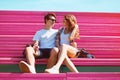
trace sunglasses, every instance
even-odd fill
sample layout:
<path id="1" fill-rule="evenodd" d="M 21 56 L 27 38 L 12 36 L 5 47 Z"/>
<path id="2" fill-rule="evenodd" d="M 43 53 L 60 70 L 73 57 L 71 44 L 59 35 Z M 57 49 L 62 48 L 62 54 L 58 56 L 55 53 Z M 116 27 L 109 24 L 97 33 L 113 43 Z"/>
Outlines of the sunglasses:
<path id="1" fill-rule="evenodd" d="M 56 22 L 56 19 L 49 18 L 49 20 L 54 21 L 52 22 Z"/>

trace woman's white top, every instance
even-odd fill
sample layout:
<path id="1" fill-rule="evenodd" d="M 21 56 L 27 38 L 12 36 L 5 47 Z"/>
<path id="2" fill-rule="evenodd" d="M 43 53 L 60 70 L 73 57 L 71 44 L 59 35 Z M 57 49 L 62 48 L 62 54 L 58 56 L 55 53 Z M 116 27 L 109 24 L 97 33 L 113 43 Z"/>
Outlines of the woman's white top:
<path id="1" fill-rule="evenodd" d="M 61 30 L 60 39 L 60 45 L 64 44 L 68 44 L 69 45 L 70 44 L 69 39 L 70 33 L 65 34 L 64 32 L 65 28 L 63 28 L 62 32 Z"/>

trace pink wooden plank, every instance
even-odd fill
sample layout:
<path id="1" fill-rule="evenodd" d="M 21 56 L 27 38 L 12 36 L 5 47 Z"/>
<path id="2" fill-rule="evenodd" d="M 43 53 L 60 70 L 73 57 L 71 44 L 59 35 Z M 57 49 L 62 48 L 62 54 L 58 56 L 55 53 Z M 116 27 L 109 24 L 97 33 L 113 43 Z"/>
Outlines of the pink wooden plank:
<path id="1" fill-rule="evenodd" d="M 23 57 L 23 53 L 22 55 L 23 52 L 17 51 L 12 52 L 12 51 L 7 52 L 9 53 L 5 52 L 1 52 L 0 58 L 1 57 L 7 57 L 8 58 L 13 57 L 20 58 L 18 57 Z M 102 54 L 93 54 L 95 57 L 96 58 L 109 59 L 119 59 L 120 57 L 120 55 L 118 54 L 107 54 L 109 55 L 105 54 L 100 55 Z M 3 55 L 3 53 L 4 53 L 4 54 Z"/>
<path id="2" fill-rule="evenodd" d="M 69 13 L 70 15 L 70 13 L 73 14 L 78 17 L 78 20 L 82 20 L 77 22 L 82 22 L 86 23 L 84 22 L 88 23 L 90 22 L 99 23 L 97 22 L 101 23 L 99 22 L 104 23 L 119 23 L 120 21 L 119 17 L 120 17 L 119 13 L 89 13 L 85 12 L 87 13 L 83 12 L 85 13 L 80 12 L 82 13 L 78 12 L 54 12 L 58 15 L 59 15 L 63 16 Z M 20 15 L 24 15 L 29 16 L 29 15 L 33 16 L 31 15 L 39 16 L 43 16 L 48 12 L 26 12 L 28 11 L 24 12 L 26 11 L 22 12 L 24 11 L 19 12 L 21 11 L 16 12 L 18 11 L 14 12 L 16 11 L 12 12 L 6 11 L 8 12 L 4 11 L 1 11 L 1 15 L 10 15 L 15 16 L 13 15 L 12 14 L 12 13 L 18 16 Z M 62 19 L 58 17 L 58 21 L 59 21 Z M 14 21 L 16 20 L 14 19 L 13 19 Z M 10 21 L 12 21 L 11 19 Z M 22 21 L 24 21 L 23 19 Z"/>
<path id="3" fill-rule="evenodd" d="M 107 13 L 107 12 L 102 12 L 101 14 L 100 12 L 55 12 L 57 15 L 64 16 L 66 14 L 70 13 L 70 14 L 74 14 L 79 16 L 102 16 L 105 17 L 106 15 L 107 17 L 120 17 L 119 13 Z M 28 15 L 28 14 L 31 14 L 31 15 L 42 15 L 43 17 L 45 14 L 48 13 L 49 11 L 8 11 L 8 10 L 7 11 L 6 10 L 0 10 L 0 15 L 3 15 L 4 14 L 4 15 L 9 15 L 10 14 L 11 15 L 15 14 L 15 15 L 19 15 L 19 14 Z M 53 11 L 54 12 L 54 11 Z M 81 14 L 80 14 L 81 13 Z"/>
<path id="4" fill-rule="evenodd" d="M 67 73 L 67 80 L 119 80 L 120 78 L 120 73 L 118 72 L 83 72 L 81 73 L 77 73 L 79 74 L 73 73 Z"/>
<path id="5" fill-rule="evenodd" d="M 89 51 L 91 50 L 86 50 L 96 56 L 102 56 L 102 55 L 106 57 L 107 57 L 107 55 L 111 56 L 112 58 L 112 54 L 114 58 L 116 54 L 116 57 L 119 56 L 120 51 L 116 50 L 113 51 L 112 49 L 111 51 L 109 50 L 100 51 L 102 50 L 97 50 L 91 51 L 93 50 Z M 22 50 L 11 50 L 13 51 L 2 50 L 1 52 L 0 50 L 1 55 L 0 56 L 2 55 L 6 55 L 4 54 L 9 55 L 13 55 L 17 54 L 17 55 L 22 53 L 24 51 Z"/>
<path id="6" fill-rule="evenodd" d="M 97 58 L 93 59 L 83 58 L 73 58 L 71 59 L 76 66 L 120 66 L 120 59 L 107 59 Z M 4 58 L 0 58 L 0 64 L 17 64 L 20 62 L 18 61 L 25 60 L 25 58 L 6 58 L 2 57 Z M 36 64 L 46 64 L 48 59 L 37 59 L 36 62 Z"/>
<path id="7" fill-rule="evenodd" d="M 50 79 L 55 80 L 66 80 L 66 74 L 63 73 L 59 74 L 54 74 L 40 73 L 35 74 L 23 73 L 25 74 L 17 73 L 0 73 L 0 78 L 4 80 L 11 80 L 9 79 L 14 80 L 39 80 L 37 79 L 42 80 L 52 80 Z"/>
<path id="8" fill-rule="evenodd" d="M 92 29 L 92 32 L 94 28 L 95 31 L 106 31 L 104 30 L 108 31 L 111 30 L 115 31 L 119 31 L 120 27 L 119 28 L 120 25 L 118 24 L 101 24 L 103 25 L 99 24 L 79 24 L 80 30 L 83 31 L 91 31 Z M 13 23 L 15 24 L 0 23 L 1 28 L 0 26 L 1 30 L 4 29 L 6 29 L 10 30 L 10 29 L 7 28 L 11 28 L 11 30 L 13 29 L 24 29 L 22 30 L 27 29 L 29 28 L 29 30 L 37 29 L 41 29 L 44 25 L 44 23 L 38 23 L 40 24 L 32 23 L 25 23 L 27 24 L 23 23 L 18 23 L 20 24 L 16 23 L 18 24 Z M 62 24 L 56 23 L 54 27 L 54 28 L 58 28 L 61 27 Z M 109 29 L 109 30 L 106 29 L 110 28 Z"/>

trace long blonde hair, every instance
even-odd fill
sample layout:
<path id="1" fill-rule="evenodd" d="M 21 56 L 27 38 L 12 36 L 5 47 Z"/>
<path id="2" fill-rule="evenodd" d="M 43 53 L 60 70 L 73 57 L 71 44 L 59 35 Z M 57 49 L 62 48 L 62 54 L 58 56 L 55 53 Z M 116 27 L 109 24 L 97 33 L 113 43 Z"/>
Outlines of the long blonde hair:
<path id="1" fill-rule="evenodd" d="M 77 20 L 75 16 L 71 14 L 67 14 L 69 15 L 65 15 L 64 18 L 67 22 L 68 27 L 68 31 L 71 33 L 72 32 L 74 28 L 77 23 Z M 79 35 L 79 27 L 76 31 L 75 37 L 77 38 L 81 37 Z"/>

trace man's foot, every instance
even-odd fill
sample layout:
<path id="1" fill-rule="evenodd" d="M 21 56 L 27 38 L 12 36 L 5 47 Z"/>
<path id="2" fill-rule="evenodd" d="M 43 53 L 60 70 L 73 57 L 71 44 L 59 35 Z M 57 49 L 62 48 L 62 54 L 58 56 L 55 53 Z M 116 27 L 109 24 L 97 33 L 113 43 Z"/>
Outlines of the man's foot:
<path id="1" fill-rule="evenodd" d="M 19 66 L 21 71 L 27 73 L 34 73 L 35 74 L 36 73 L 35 68 L 31 66 L 24 61 L 20 61 Z"/>
<path id="2" fill-rule="evenodd" d="M 45 69 L 45 72 L 48 73 L 59 74 L 59 70 L 54 67 L 53 67 L 49 69 Z"/>

